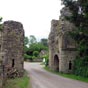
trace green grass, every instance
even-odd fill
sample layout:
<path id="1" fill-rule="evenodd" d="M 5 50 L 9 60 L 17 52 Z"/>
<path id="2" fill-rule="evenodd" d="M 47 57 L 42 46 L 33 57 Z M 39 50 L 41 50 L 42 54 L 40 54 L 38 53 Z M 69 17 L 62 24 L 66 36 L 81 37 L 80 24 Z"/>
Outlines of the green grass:
<path id="1" fill-rule="evenodd" d="M 73 74 L 67 74 L 56 72 L 52 70 L 47 67 L 44 67 L 44 69 L 57 75 L 58 75 L 68 78 L 81 81 L 86 82 L 88 82 L 88 78 L 84 78 L 79 76 L 77 76 Z"/>
<path id="2" fill-rule="evenodd" d="M 30 79 L 27 75 L 26 73 L 23 77 L 19 78 L 12 79 L 8 79 L 6 84 L 5 87 L 6 88 L 31 88 L 30 81 Z"/>

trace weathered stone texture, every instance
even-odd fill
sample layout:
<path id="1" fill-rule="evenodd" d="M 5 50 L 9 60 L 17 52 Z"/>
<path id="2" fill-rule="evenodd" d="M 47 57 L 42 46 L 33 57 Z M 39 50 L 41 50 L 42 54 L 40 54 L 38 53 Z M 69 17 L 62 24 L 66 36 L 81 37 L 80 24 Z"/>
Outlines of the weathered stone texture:
<path id="1" fill-rule="evenodd" d="M 4 60 L 4 65 L 8 67 L 15 68 L 17 69 L 19 73 L 23 73 L 23 55 L 24 51 L 23 53 L 24 39 L 24 32 L 22 24 L 18 22 L 12 21 L 6 21 L 6 23 L 5 21 L 3 25 L 4 29 L 3 27 L 3 33 L 2 38 L 3 36 L 2 48 L 2 52 L 5 54 L 2 56 Z"/>
<path id="2" fill-rule="evenodd" d="M 2 88 L 3 82 L 3 74 L 2 61 L 2 51 L 1 53 L 2 49 L 2 46 L 1 48 L 2 42 L 2 32 L 0 30 L 0 88 Z"/>
<path id="3" fill-rule="evenodd" d="M 72 72 L 74 65 L 74 60 L 76 56 L 76 50 L 75 52 L 76 45 L 75 41 L 69 36 L 69 31 L 71 31 L 75 30 L 75 26 L 71 23 L 65 19 L 65 16 L 70 16 L 71 14 L 68 9 L 68 7 L 67 9 L 66 7 L 61 10 L 61 15 L 59 20 L 52 20 L 51 25 L 51 32 L 50 32 L 48 41 L 49 45 L 49 67 L 54 70 L 57 70 L 61 72 L 67 73 Z"/>
<path id="4" fill-rule="evenodd" d="M 0 74 L 4 73 L 3 74 L 3 75 L 0 76 L 3 78 L 7 78 L 7 77 L 11 76 L 9 77 L 14 77 L 14 75 L 18 77 L 22 76 L 23 74 L 24 68 L 23 70 L 23 65 L 24 57 L 23 59 L 24 49 L 23 51 L 24 43 L 24 33 L 23 26 L 20 22 L 12 21 L 7 21 L 2 24 L 3 26 L 2 32 L 1 30 L 0 32 L 0 59 L 1 65 L 4 69 L 1 68 L 2 72 Z M 6 79 L 2 79 L 4 80 Z M 13 73 L 10 73 L 11 72 Z"/>
<path id="5" fill-rule="evenodd" d="M 2 69 L 0 65 L 0 88 L 2 88 Z"/>

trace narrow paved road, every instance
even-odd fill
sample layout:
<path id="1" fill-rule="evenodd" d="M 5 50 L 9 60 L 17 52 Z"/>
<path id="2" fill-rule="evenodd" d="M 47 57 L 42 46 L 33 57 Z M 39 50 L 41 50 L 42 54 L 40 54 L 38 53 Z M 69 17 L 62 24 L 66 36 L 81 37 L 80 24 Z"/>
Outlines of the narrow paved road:
<path id="1" fill-rule="evenodd" d="M 25 62 L 24 65 L 25 70 L 26 69 L 29 74 L 31 78 L 32 88 L 88 88 L 88 83 L 81 82 L 74 80 L 66 78 L 59 76 L 56 75 L 48 72 L 42 69 L 42 65 L 41 67 L 40 63 L 31 63 Z"/>

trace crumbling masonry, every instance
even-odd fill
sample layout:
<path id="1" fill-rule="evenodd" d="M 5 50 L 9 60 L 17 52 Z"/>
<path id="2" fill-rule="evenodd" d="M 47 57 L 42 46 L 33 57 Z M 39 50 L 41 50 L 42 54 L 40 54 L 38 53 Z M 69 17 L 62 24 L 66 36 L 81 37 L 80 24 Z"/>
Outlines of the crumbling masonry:
<path id="1" fill-rule="evenodd" d="M 76 56 L 76 44 L 74 40 L 70 37 L 69 32 L 70 31 L 71 31 L 75 30 L 75 26 L 71 23 L 65 19 L 65 16 L 70 16 L 71 14 L 68 8 L 66 7 L 64 7 L 61 11 L 61 15 L 59 20 L 52 20 L 51 23 L 51 31 L 49 35 L 48 44 L 49 42 L 49 67 L 54 70 L 57 71 L 64 73 L 71 73 L 73 71 L 74 65 L 74 60 Z"/>
<path id="2" fill-rule="evenodd" d="M 0 83 L 1 83 L 0 85 L 2 85 L 2 81 L 6 79 L 5 78 L 9 77 L 13 77 L 15 76 L 19 77 L 23 75 L 23 59 L 24 61 L 23 57 L 24 51 L 23 52 L 24 40 L 24 34 L 23 25 L 21 23 L 13 21 L 7 21 L 2 24 L 3 26 L 2 30 L 0 32 Z M 15 72 L 17 73 L 14 73 Z"/>

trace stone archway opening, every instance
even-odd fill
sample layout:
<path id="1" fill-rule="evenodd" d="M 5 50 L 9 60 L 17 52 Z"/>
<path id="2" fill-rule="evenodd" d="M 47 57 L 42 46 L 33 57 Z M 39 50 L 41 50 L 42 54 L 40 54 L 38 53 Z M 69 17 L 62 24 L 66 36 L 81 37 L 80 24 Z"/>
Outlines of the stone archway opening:
<path id="1" fill-rule="evenodd" d="M 54 58 L 54 69 L 55 71 L 59 71 L 59 59 L 58 55 L 55 55 Z"/>

